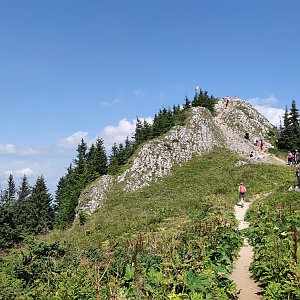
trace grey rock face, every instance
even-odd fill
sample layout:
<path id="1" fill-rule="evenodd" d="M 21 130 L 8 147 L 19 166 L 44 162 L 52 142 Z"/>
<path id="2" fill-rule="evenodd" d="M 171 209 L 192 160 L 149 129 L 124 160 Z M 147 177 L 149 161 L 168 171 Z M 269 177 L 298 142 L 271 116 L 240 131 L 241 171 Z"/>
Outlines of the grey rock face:
<path id="1" fill-rule="evenodd" d="M 155 181 L 164 176 L 170 174 L 174 164 L 179 164 L 190 159 L 194 154 L 198 155 L 209 152 L 215 146 L 220 146 L 222 142 L 220 130 L 215 126 L 213 118 L 207 110 L 199 107 L 191 108 L 192 113 L 186 126 L 176 126 L 165 135 L 163 137 L 147 142 L 136 155 L 131 168 L 124 174 L 117 178 L 118 182 L 125 181 L 125 191 L 135 191 L 150 184 L 153 180 Z"/>
<path id="2" fill-rule="evenodd" d="M 77 215 L 81 210 L 89 215 L 93 213 L 98 209 L 101 208 L 104 202 L 106 192 L 109 190 L 113 183 L 113 177 L 109 175 L 103 175 L 98 179 L 90 186 L 86 189 L 84 190 L 79 199 L 79 201 Z"/>
<path id="3" fill-rule="evenodd" d="M 266 139 L 267 134 L 272 125 L 249 104 L 238 98 L 225 97 L 219 100 L 216 106 L 216 116 L 213 117 L 206 109 L 198 107 L 191 108 L 191 114 L 185 126 L 176 126 L 165 135 L 147 142 L 141 148 L 135 155 L 132 166 L 128 169 L 115 180 L 118 182 L 123 182 L 125 187 L 125 191 L 136 191 L 154 181 L 159 180 L 170 173 L 174 164 L 180 164 L 192 158 L 193 155 L 201 155 L 209 152 L 214 146 L 225 147 L 249 159 L 250 152 L 253 151 L 254 158 L 260 157 L 255 161 L 260 162 L 267 161 L 267 156 L 263 155 L 259 147 L 254 146 L 254 141 L 263 139 L 265 149 L 271 146 Z M 105 194 L 113 184 L 112 176 L 102 176 L 86 191 L 80 196 L 78 210 L 83 210 L 90 214 L 102 206 L 105 199 Z M 246 131 L 249 135 L 249 140 L 244 138 Z"/>

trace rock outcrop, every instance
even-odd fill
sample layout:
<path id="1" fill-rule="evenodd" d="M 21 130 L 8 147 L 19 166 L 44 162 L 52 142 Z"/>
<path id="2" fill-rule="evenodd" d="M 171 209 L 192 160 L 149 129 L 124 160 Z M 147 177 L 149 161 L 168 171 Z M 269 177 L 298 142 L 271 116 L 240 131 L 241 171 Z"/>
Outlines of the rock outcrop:
<path id="1" fill-rule="evenodd" d="M 114 179 L 109 176 L 103 176 L 97 180 L 82 193 L 79 200 L 78 211 L 84 211 L 90 214 L 102 206 L 105 199 L 105 194 L 114 183 L 124 183 L 124 188 L 125 192 L 136 191 L 152 182 L 160 179 L 170 173 L 174 164 L 180 164 L 190 159 L 194 155 L 201 155 L 208 152 L 215 147 L 225 147 L 249 159 L 249 155 L 252 150 L 253 158 L 256 162 L 268 161 L 268 157 L 262 154 L 260 147 L 254 146 L 254 141 L 263 139 L 264 143 L 264 150 L 271 146 L 268 142 L 267 133 L 273 126 L 249 104 L 238 98 L 225 97 L 219 100 L 216 106 L 216 115 L 212 116 L 210 112 L 204 108 L 198 107 L 191 108 L 190 113 L 185 126 L 176 126 L 170 130 L 167 134 L 147 142 L 135 154 L 132 165 L 121 175 Z M 249 139 L 244 138 L 246 133 L 249 135 Z"/>

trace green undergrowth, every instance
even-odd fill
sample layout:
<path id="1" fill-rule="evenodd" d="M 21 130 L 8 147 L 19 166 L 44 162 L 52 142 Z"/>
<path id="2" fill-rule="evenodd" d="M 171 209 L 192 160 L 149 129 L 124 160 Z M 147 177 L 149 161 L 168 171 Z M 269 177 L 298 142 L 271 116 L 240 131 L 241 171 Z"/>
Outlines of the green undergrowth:
<path id="1" fill-rule="evenodd" d="M 251 265 L 251 271 L 255 279 L 258 279 L 263 289 L 263 299 L 273 300 L 286 299 L 300 299 L 300 279 L 299 246 L 298 237 L 300 230 L 300 193 L 296 191 L 287 192 L 287 186 L 285 185 L 277 188 L 276 193 L 269 194 L 266 199 L 257 200 L 248 213 L 247 218 L 251 223 L 247 233 L 251 244 L 254 248 L 255 253 L 253 262 Z"/>
<path id="2" fill-rule="evenodd" d="M 0 299 L 81 299 L 222 299 L 236 299 L 236 289 L 234 283 L 227 278 L 232 269 L 232 263 L 237 254 L 242 241 L 233 212 L 234 205 L 238 202 L 237 187 L 241 180 L 245 183 L 249 197 L 272 190 L 276 187 L 277 183 L 286 181 L 291 176 L 291 170 L 280 166 L 253 164 L 237 167 L 233 164 L 240 158 L 224 149 L 215 149 L 212 153 L 199 157 L 174 168 L 171 175 L 134 193 L 124 193 L 122 184 L 115 186 L 108 194 L 107 200 L 100 210 L 86 219 L 83 225 L 76 224 L 68 230 L 57 230 L 39 240 L 28 240 L 26 245 L 0 258 Z"/>

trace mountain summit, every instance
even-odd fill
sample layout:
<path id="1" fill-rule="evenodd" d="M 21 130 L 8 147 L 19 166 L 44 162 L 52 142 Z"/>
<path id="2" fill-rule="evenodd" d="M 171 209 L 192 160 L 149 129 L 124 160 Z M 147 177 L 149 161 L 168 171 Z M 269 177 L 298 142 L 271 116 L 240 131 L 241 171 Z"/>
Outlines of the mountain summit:
<path id="1" fill-rule="evenodd" d="M 200 107 L 191 107 L 185 126 L 175 126 L 169 132 L 158 138 L 148 141 L 137 151 L 133 157 L 131 166 L 117 178 L 107 175 L 102 176 L 84 190 L 80 197 L 77 212 L 84 211 L 90 214 L 102 206 L 106 193 L 114 183 L 123 183 L 125 192 L 136 191 L 145 186 L 150 185 L 151 182 L 156 181 L 170 173 L 174 164 L 180 164 L 192 158 L 193 155 L 200 155 L 209 153 L 214 147 L 227 148 L 245 158 L 250 159 L 254 162 L 272 162 L 272 157 L 267 154 L 268 148 L 273 146 L 269 143 L 268 134 L 273 127 L 271 123 L 248 103 L 239 98 L 225 97 L 218 101 L 215 107 L 215 115 L 212 115 L 206 108 Z M 255 141 L 263 141 L 263 152 L 259 146 L 255 146 Z M 251 151 L 253 156 L 250 158 Z"/>

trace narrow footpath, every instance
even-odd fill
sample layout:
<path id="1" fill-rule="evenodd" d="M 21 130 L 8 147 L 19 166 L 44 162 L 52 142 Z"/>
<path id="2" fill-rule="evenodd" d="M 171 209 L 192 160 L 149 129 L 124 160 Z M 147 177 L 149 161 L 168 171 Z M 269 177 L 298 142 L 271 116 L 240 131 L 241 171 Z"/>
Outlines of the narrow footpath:
<path id="1" fill-rule="evenodd" d="M 239 255 L 235 263 L 234 269 L 230 277 L 230 279 L 236 283 L 238 292 L 238 299 L 243 300 L 258 300 L 262 298 L 259 295 L 260 289 L 257 283 L 251 278 L 251 274 L 249 270 L 250 263 L 252 262 L 253 256 L 253 251 L 252 247 L 248 243 L 247 238 L 245 238 L 243 246 L 240 250 Z M 244 219 L 246 212 L 250 206 L 250 202 L 246 202 L 243 208 L 239 206 L 235 205 L 235 215 L 239 223 L 239 227 L 238 225 L 239 231 L 249 226 L 248 222 L 245 222 Z"/>

